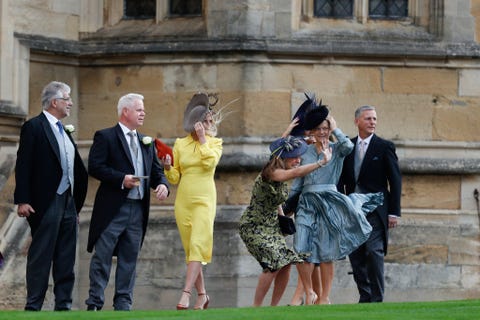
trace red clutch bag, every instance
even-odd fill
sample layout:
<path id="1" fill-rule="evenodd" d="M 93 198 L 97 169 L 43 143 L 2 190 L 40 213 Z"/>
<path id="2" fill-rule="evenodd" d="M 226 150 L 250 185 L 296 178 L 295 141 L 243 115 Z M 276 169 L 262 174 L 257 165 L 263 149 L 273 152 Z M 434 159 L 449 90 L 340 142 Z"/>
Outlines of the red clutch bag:
<path id="1" fill-rule="evenodd" d="M 158 158 L 160 159 L 164 159 L 167 154 L 170 155 L 172 163 L 173 165 L 173 157 L 172 148 L 170 147 L 159 139 L 157 138 L 155 138 L 155 146 Z"/>

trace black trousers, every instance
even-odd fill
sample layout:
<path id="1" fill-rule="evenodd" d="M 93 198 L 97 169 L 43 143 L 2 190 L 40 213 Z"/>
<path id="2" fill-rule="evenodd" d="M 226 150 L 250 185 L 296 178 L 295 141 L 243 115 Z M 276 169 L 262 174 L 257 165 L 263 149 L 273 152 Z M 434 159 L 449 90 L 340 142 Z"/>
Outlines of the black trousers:
<path id="1" fill-rule="evenodd" d="M 372 212 L 366 217 L 373 228 L 372 232 L 368 240 L 357 249 L 349 255 L 350 262 L 352 267 L 354 277 L 360 297 L 358 302 L 382 302 L 384 297 L 384 238 L 385 236 L 383 224 L 377 212 Z"/>
<path id="2" fill-rule="evenodd" d="M 50 271 L 52 268 L 52 276 L 54 285 L 53 290 L 55 297 L 55 310 L 70 310 L 72 303 L 72 294 L 75 278 L 74 269 L 76 254 L 76 247 L 78 231 L 78 223 L 74 200 L 71 195 L 71 190 L 69 189 L 61 195 L 56 195 L 52 203 L 45 213 L 40 224 L 33 235 L 30 247 L 28 251 L 26 272 L 27 296 L 25 310 L 40 311 L 42 308 L 48 286 Z"/>

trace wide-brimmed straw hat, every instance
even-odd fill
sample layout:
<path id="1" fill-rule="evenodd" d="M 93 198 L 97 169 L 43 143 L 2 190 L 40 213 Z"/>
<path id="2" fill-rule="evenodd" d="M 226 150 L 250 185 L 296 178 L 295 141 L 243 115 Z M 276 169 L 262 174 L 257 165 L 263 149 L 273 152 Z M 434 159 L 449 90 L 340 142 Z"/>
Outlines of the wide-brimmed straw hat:
<path id="1" fill-rule="evenodd" d="M 190 101 L 187 105 L 184 112 L 183 126 L 185 131 L 189 133 L 194 131 L 194 124 L 197 122 L 202 122 L 205 118 L 207 114 L 211 111 L 209 104 L 209 96 L 205 93 L 197 93 L 193 95 Z"/>
<path id="2" fill-rule="evenodd" d="M 283 159 L 288 158 L 295 158 L 305 153 L 307 149 L 307 145 L 303 139 L 298 137 L 290 136 L 285 137 L 287 138 L 280 138 L 272 142 L 270 145 L 271 156 L 279 157 Z"/>

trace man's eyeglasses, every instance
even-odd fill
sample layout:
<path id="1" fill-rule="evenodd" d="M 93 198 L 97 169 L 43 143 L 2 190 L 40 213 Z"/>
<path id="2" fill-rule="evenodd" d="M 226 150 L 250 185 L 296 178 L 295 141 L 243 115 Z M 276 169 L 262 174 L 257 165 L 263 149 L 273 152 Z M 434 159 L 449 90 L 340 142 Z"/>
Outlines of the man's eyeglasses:
<path id="1" fill-rule="evenodd" d="M 68 101 L 72 101 L 71 97 L 66 98 L 64 97 L 58 97 L 54 99 Z"/>

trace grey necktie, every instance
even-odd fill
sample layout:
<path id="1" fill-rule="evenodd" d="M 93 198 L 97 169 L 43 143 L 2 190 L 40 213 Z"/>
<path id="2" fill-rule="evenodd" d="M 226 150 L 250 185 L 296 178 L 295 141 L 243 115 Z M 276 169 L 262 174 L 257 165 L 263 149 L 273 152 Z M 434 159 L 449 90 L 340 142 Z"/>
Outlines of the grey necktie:
<path id="1" fill-rule="evenodd" d="M 365 155 L 366 143 L 363 139 L 361 142 L 360 140 L 359 156 L 360 161 L 363 161 L 364 155 Z"/>
<path id="2" fill-rule="evenodd" d="M 358 177 L 363 160 L 365 149 L 365 143 L 362 139 L 362 141 L 360 141 L 358 146 L 354 163 L 354 171 L 355 179 L 358 180 Z"/>
<path id="3" fill-rule="evenodd" d="M 136 138 L 135 132 L 131 131 L 127 133 L 130 137 L 130 147 L 132 152 L 134 156 L 134 159 L 133 159 L 135 162 L 138 156 L 138 149 L 137 145 L 135 141 L 135 136 Z"/>

